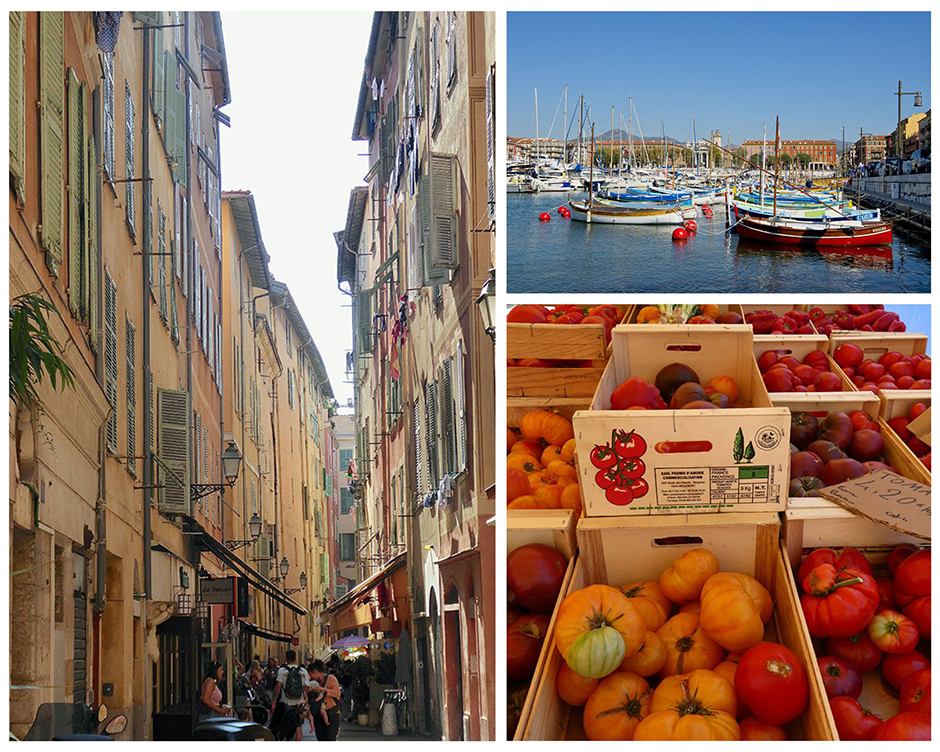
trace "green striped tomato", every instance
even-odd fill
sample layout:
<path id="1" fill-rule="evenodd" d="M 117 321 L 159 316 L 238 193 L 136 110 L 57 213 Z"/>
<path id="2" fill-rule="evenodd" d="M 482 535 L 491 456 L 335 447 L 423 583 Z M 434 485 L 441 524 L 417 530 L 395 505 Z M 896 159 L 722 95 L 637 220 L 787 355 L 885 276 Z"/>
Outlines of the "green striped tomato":
<path id="1" fill-rule="evenodd" d="M 607 626 L 589 630 L 576 639 L 569 650 L 566 661 L 569 667 L 576 673 L 587 678 L 598 678 L 606 676 L 616 670 L 624 658 L 626 650 L 623 638 L 615 628 Z"/>

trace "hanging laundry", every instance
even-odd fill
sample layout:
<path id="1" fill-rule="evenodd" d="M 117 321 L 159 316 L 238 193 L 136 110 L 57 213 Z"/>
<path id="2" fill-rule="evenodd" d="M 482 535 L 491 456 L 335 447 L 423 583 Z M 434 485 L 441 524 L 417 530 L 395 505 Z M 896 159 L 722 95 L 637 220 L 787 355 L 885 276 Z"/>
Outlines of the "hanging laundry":
<path id="1" fill-rule="evenodd" d="M 438 490 L 439 504 L 441 508 L 446 508 L 450 506 L 453 500 L 454 488 L 454 476 L 451 474 L 446 474 L 440 482 Z"/>
<path id="2" fill-rule="evenodd" d="M 95 30 L 97 47 L 102 51 L 109 54 L 113 53 L 117 43 L 119 33 L 120 23 L 123 13 L 119 11 L 109 11 L 105 12 L 93 12 L 93 21 Z"/>

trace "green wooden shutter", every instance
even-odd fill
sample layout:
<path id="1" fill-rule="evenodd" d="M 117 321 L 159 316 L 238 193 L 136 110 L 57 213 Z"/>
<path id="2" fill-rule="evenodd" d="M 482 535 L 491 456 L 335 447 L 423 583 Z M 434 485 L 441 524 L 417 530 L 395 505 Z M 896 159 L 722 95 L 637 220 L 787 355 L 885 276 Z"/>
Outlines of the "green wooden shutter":
<path id="1" fill-rule="evenodd" d="M 25 159 L 26 137 L 25 124 L 26 106 L 25 83 L 25 33 L 26 15 L 25 11 L 9 11 L 9 93 L 10 171 L 18 200 L 22 203 L 25 199 Z"/>
<path id="2" fill-rule="evenodd" d="M 137 234 L 136 221 L 136 183 L 131 180 L 135 177 L 135 110 L 133 98 L 127 81 L 125 80 L 125 184 L 125 199 L 126 221 L 132 235 L 136 238 Z M 145 260 L 148 270 L 148 276 L 152 276 L 149 271 L 152 257 Z"/>
<path id="3" fill-rule="evenodd" d="M 454 410 L 452 387 L 452 362 L 450 358 L 446 358 L 442 364 L 441 375 L 441 431 L 444 457 L 443 462 L 444 473 L 454 473 L 457 465 L 456 452 Z"/>
<path id="4" fill-rule="evenodd" d="M 88 316 L 90 344 L 93 351 L 97 351 L 99 331 L 99 289 L 98 282 L 101 263 L 98 241 L 98 230 L 101 181 L 95 165 L 97 165 L 97 149 L 94 134 L 88 136 L 88 158 L 86 164 L 90 167 L 86 172 L 86 215 L 87 224 L 86 237 L 87 245 L 85 257 L 86 261 L 86 277 L 88 285 Z"/>
<path id="5" fill-rule="evenodd" d="M 132 11 L 132 14 L 135 21 L 149 26 L 157 25 L 161 23 L 162 13 L 158 11 Z"/>
<path id="6" fill-rule="evenodd" d="M 174 53 L 165 50 L 162 51 L 163 59 L 163 81 L 162 90 L 164 103 L 163 107 L 164 125 L 162 134 L 167 160 L 175 177 L 176 172 L 173 166 L 177 161 L 179 157 L 174 150 L 175 144 L 176 100 L 176 77 L 177 61 Z"/>
<path id="7" fill-rule="evenodd" d="M 57 275 L 63 252 L 64 176 L 63 172 L 65 87 L 64 68 L 64 24 L 62 12 L 46 11 L 39 14 L 40 26 L 40 135 L 41 227 L 42 247 L 48 253 L 47 262 L 52 272 Z"/>
<path id="8" fill-rule="evenodd" d="M 495 161 L 495 65 L 491 65 L 488 69 L 486 83 L 486 124 L 487 146 L 487 175 L 488 211 L 489 221 L 494 223 L 496 212 L 496 184 Z"/>
<path id="9" fill-rule="evenodd" d="M 68 173 L 67 195 L 68 199 L 68 298 L 70 311 L 76 319 L 81 315 L 82 303 L 82 278 L 84 239 L 84 219 L 82 215 L 85 184 L 84 165 L 85 149 L 84 126 L 82 114 L 84 109 L 83 90 L 73 69 L 69 69 L 67 95 L 68 119 L 67 123 Z"/>
<path id="10" fill-rule="evenodd" d="M 136 476 L 136 384 L 135 329 L 130 319 L 126 317 L 125 323 L 126 339 L 126 390 L 127 454 L 126 467 L 129 473 Z"/>
<path id="11" fill-rule="evenodd" d="M 457 223 L 455 212 L 457 160 L 455 155 L 431 153 L 430 166 L 431 183 L 430 187 L 431 215 L 429 252 L 426 257 L 433 269 L 455 270 L 457 266 L 457 246 L 456 227 Z"/>
<path id="12" fill-rule="evenodd" d="M 158 293 L 160 316 L 165 324 L 168 320 L 168 299 L 167 290 L 168 282 L 166 262 L 167 261 L 166 250 L 166 217 L 159 200 L 157 206 L 158 226 L 157 230 L 158 236 L 158 244 L 157 242 L 158 253 L 157 260 L 159 272 L 158 280 L 159 288 Z"/>
<path id="13" fill-rule="evenodd" d="M 165 79 L 164 69 L 165 57 L 164 29 L 156 27 L 153 31 L 152 44 L 153 48 L 152 52 L 153 58 L 151 85 L 151 93 L 153 113 L 158 122 L 159 129 L 165 136 L 165 95 L 164 91 Z M 158 17 L 157 25 L 163 24 L 163 12 L 158 11 L 154 13 Z"/>
<path id="14" fill-rule="evenodd" d="M 420 401 L 415 399 L 413 405 L 414 446 L 416 491 L 419 496 L 423 496 L 426 491 L 424 456 L 422 441 L 422 426 L 420 412 Z"/>
<path id="15" fill-rule="evenodd" d="M 102 78 L 103 130 L 103 166 L 105 174 L 109 180 L 113 180 L 115 176 L 114 126 L 114 107 L 115 103 L 114 80 L 114 53 L 102 53 L 102 64 L 103 74 Z"/>
<path id="16" fill-rule="evenodd" d="M 188 183 L 188 176 L 186 168 L 187 142 L 186 113 L 186 90 L 189 85 L 187 77 L 181 72 L 181 85 L 179 89 L 174 88 L 176 110 L 174 120 L 174 143 L 173 152 L 177 160 L 174 172 L 174 181 L 180 183 L 185 187 Z M 176 68 L 175 57 L 173 62 L 174 72 Z"/>
<path id="17" fill-rule="evenodd" d="M 372 289 L 361 290 L 358 295 L 358 314 L 360 350 L 363 353 L 371 353 L 373 348 L 372 321 Z"/>
<path id="18" fill-rule="evenodd" d="M 161 460 L 182 481 L 182 485 L 165 471 L 161 465 L 157 476 L 159 480 L 158 509 L 163 514 L 192 514 L 192 506 L 190 500 L 190 455 L 189 428 L 190 400 L 188 392 L 182 391 L 159 389 L 157 410 L 158 436 L 159 445 L 157 449 Z"/>
<path id="19" fill-rule="evenodd" d="M 457 472 L 463 471 L 468 468 L 468 434 L 466 401 L 465 378 L 464 374 L 465 360 L 462 342 L 457 342 L 454 359 L 454 380 L 456 384 L 455 407 L 457 425 L 456 427 L 457 439 L 456 443 L 457 449 Z"/>
<path id="20" fill-rule="evenodd" d="M 117 454 L 118 438 L 117 403 L 117 380 L 118 374 L 117 351 L 116 316 L 116 286 L 109 273 L 105 270 L 105 314 L 104 318 L 105 340 L 105 391 L 107 400 L 111 410 L 107 427 L 107 448 L 113 454 Z"/>

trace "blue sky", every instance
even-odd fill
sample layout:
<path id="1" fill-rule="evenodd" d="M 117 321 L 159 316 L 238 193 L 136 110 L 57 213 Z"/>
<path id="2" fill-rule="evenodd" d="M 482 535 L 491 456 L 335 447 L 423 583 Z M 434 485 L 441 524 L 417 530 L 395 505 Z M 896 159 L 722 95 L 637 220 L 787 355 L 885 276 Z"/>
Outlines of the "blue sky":
<path id="1" fill-rule="evenodd" d="M 730 127 L 732 143 L 761 138 L 764 120 L 772 140 L 775 116 L 781 116 L 781 138 L 841 139 L 843 125 L 847 144 L 856 141 L 861 126 L 865 132 L 887 133 L 896 128 L 898 79 L 902 80 L 904 91 L 922 91 L 924 107 L 915 111 L 913 96 L 902 97 L 902 117 L 930 109 L 930 13 L 793 12 L 789 13 L 739 12 L 636 12 L 588 13 L 509 13 L 507 24 L 508 67 L 507 136 L 535 136 L 534 87 L 539 95 L 539 136 L 546 136 L 567 82 L 569 122 L 576 111 L 580 93 L 591 107 L 597 134 L 610 130 L 611 106 L 623 111 L 625 130 L 631 94 L 645 137 L 658 136 L 662 114 L 667 135 L 684 140 L 692 138 L 692 111 L 699 139 L 718 127 L 725 138 Z M 562 113 L 559 109 L 552 137 L 562 138 Z M 576 121 L 569 136 L 577 138 Z"/>

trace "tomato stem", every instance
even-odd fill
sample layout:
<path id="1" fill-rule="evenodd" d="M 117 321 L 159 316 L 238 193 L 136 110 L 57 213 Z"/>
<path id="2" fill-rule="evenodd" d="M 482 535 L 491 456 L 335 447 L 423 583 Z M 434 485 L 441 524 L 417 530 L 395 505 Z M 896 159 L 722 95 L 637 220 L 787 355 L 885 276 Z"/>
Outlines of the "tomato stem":
<path id="1" fill-rule="evenodd" d="M 789 664 L 773 659 L 767 661 L 765 668 L 769 671 L 769 672 L 787 678 L 792 672 L 792 668 Z"/>

